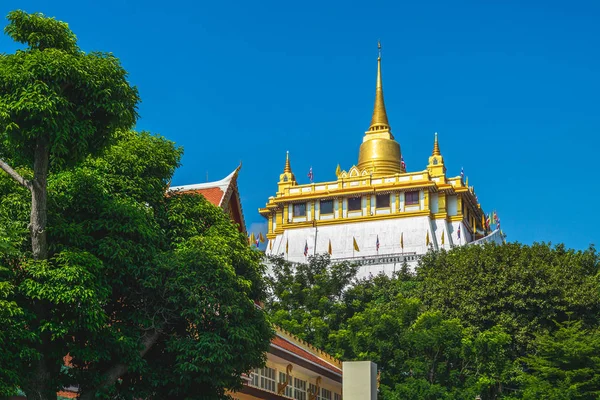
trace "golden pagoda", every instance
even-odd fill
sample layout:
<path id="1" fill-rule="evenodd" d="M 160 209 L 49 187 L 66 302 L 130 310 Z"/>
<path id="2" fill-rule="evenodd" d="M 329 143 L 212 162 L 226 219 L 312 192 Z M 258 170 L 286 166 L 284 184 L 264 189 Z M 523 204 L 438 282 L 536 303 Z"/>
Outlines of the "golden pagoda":
<path id="1" fill-rule="evenodd" d="M 298 184 L 292 172 L 289 152 L 286 156 L 285 168 L 279 179 L 277 192 L 259 212 L 268 222 L 266 255 L 283 254 L 289 261 L 306 263 L 308 256 L 320 253 L 329 253 L 334 261 L 351 260 L 362 265 L 359 276 L 380 272 L 391 273 L 405 262 L 414 265 L 420 257 L 429 250 L 446 249 L 479 241 L 503 242 L 499 231 L 487 232 L 483 211 L 472 188 L 465 184 L 462 176 L 448 177 L 436 132 L 434 136 L 433 151 L 424 170 L 406 172 L 400 146 L 392 133 L 385 106 L 383 92 L 381 44 L 378 43 L 377 73 L 374 109 L 369 127 L 359 148 L 358 163 L 347 170 L 336 168 L 337 181 Z"/>

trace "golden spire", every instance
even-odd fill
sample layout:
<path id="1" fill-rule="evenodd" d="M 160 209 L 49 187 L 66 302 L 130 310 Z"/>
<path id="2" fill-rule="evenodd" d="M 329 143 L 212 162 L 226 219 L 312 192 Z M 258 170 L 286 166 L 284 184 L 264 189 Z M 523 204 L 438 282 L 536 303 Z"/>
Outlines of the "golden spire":
<path id="1" fill-rule="evenodd" d="M 437 156 L 441 155 L 439 146 L 438 141 L 438 136 L 437 132 L 435 132 L 434 145 L 432 156 Z"/>
<path id="2" fill-rule="evenodd" d="M 371 122 L 368 133 L 380 131 L 385 130 L 390 130 L 389 124 L 385 107 L 384 100 L 382 84 L 381 61 L 381 44 L 378 40 L 378 47 L 379 53 L 377 61 L 378 61 L 377 79 L 376 88 L 376 93 L 374 109 Z"/>
<path id="3" fill-rule="evenodd" d="M 357 167 L 361 173 L 366 170 L 371 172 L 373 176 L 378 176 L 391 175 L 399 173 L 404 173 L 405 169 L 402 165 L 402 158 L 400 146 L 394 139 L 389 125 L 383 97 L 382 79 L 381 72 L 381 44 L 378 42 L 379 53 L 375 105 L 372 118 L 371 125 L 366 132 L 359 150 L 359 157 Z"/>
<path id="4" fill-rule="evenodd" d="M 289 159 L 289 151 L 287 151 L 286 154 L 286 160 L 284 169 L 284 173 L 292 173 L 292 172 Z"/>
<path id="5" fill-rule="evenodd" d="M 289 151 L 287 151 L 286 154 L 286 160 L 284 170 L 282 174 L 280 174 L 280 180 L 279 184 L 281 190 L 281 185 L 295 185 L 296 183 L 295 177 L 292 171 L 289 159 Z"/>

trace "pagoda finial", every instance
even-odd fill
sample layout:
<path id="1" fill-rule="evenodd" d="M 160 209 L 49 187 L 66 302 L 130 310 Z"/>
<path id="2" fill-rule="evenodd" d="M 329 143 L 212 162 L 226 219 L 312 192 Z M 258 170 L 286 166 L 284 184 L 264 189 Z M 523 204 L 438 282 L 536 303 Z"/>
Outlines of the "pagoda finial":
<path id="1" fill-rule="evenodd" d="M 284 173 L 292 173 L 292 172 L 289 159 L 289 151 L 287 151 L 286 154 L 286 160 L 284 169 Z"/>
<path id="2" fill-rule="evenodd" d="M 378 40 L 378 64 L 376 88 L 376 95 L 374 109 L 371 122 L 368 133 L 382 131 L 387 130 L 389 132 L 390 128 L 385 107 L 384 100 L 382 84 L 381 61 L 381 44 Z"/>
<path id="3" fill-rule="evenodd" d="M 434 147 L 433 149 L 432 156 L 441 155 L 438 140 L 438 136 L 437 132 L 435 132 L 434 143 Z"/>

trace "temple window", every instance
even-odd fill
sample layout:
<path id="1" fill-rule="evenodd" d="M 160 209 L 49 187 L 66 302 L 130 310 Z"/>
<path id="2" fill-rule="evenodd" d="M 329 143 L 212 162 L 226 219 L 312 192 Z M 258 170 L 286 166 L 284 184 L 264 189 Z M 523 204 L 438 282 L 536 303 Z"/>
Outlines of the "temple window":
<path id="1" fill-rule="evenodd" d="M 275 382 L 276 371 L 273 368 L 265 367 L 253 370 L 251 376 L 251 380 L 250 385 L 256 387 L 269 391 L 274 392 L 276 387 Z"/>
<path id="2" fill-rule="evenodd" d="M 260 388 L 264 389 L 268 391 L 275 392 L 275 369 L 267 367 L 265 367 L 261 369 L 261 375 Z"/>
<path id="3" fill-rule="evenodd" d="M 352 198 L 348 198 L 348 211 L 357 211 L 361 210 L 361 197 L 350 197 Z"/>
<path id="4" fill-rule="evenodd" d="M 342 400 L 342 395 L 338 393 L 334 393 L 334 400 Z"/>
<path id="5" fill-rule="evenodd" d="M 294 378 L 294 399 L 297 400 L 306 400 L 306 381 L 296 378 Z"/>
<path id="6" fill-rule="evenodd" d="M 331 391 L 324 388 L 321 388 L 321 392 L 319 398 L 319 400 L 332 400 L 332 393 Z"/>
<path id="7" fill-rule="evenodd" d="M 390 195 L 388 194 L 380 194 L 376 196 L 376 208 L 389 208 L 390 206 Z"/>
<path id="8" fill-rule="evenodd" d="M 332 214 L 333 212 L 333 200 L 321 200 L 320 203 L 320 213 L 323 214 Z"/>
<path id="9" fill-rule="evenodd" d="M 408 205 L 412 205 L 419 204 L 419 191 L 412 191 L 410 192 L 405 192 L 405 204 Z"/>
<path id="10" fill-rule="evenodd" d="M 293 206 L 293 217 L 301 217 L 306 216 L 306 203 L 295 203 Z"/>

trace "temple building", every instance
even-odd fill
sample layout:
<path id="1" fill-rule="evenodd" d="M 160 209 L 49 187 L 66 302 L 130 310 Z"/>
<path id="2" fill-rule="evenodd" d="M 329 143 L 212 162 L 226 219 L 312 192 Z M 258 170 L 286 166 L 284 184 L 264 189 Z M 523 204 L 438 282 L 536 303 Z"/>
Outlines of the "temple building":
<path id="1" fill-rule="evenodd" d="M 385 108 L 382 79 L 381 48 L 379 44 L 375 102 L 371 123 L 359 148 L 357 164 L 346 170 L 336 169 L 336 181 L 299 184 L 294 176 L 288 152 L 275 196 L 269 197 L 267 204 L 258 211 L 268 222 L 266 255 L 281 255 L 293 262 L 306 262 L 309 256 L 319 253 L 329 253 L 333 261 L 352 261 L 361 264 L 359 277 L 384 272 L 390 274 L 407 262 L 413 268 L 420 257 L 430 249 L 445 249 L 484 241 L 503 242 L 503 237 L 498 227 L 492 231 L 473 188 L 460 176 L 448 176 L 437 133 L 433 137 L 432 152 L 424 170 L 406 171 L 401 149 L 393 134 Z"/>

